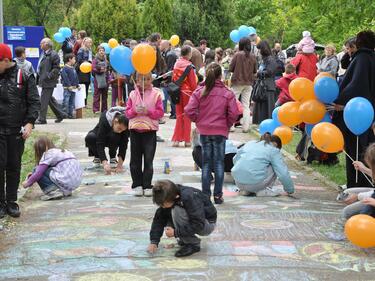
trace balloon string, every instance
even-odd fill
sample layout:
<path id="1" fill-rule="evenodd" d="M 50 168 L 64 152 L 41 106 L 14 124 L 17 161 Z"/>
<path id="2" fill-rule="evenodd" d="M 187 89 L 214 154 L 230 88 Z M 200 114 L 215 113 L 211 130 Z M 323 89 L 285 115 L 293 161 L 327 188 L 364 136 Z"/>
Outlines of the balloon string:
<path id="1" fill-rule="evenodd" d="M 359 145 L 359 138 L 357 135 L 356 142 L 357 140 L 356 145 L 356 161 L 358 161 L 358 157 L 359 151 L 358 153 Z M 358 170 L 356 170 L 356 183 L 358 183 Z"/>
<path id="2" fill-rule="evenodd" d="M 373 188 L 374 186 L 374 184 L 373 183 L 364 172 L 361 171 L 361 172 L 367 180 L 371 185 Z M 356 161 L 344 150 L 343 149 L 344 154 L 353 162 Z"/>
<path id="3" fill-rule="evenodd" d="M 144 102 L 145 88 L 144 89 L 145 82 L 145 78 L 143 74 L 142 79 L 142 88 L 143 92 L 142 99 L 142 106 L 144 106 Z"/>

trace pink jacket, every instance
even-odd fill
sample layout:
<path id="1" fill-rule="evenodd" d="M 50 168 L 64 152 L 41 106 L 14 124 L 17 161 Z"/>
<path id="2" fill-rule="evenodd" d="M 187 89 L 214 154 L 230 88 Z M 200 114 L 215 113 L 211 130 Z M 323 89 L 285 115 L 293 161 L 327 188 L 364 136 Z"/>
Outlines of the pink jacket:
<path id="1" fill-rule="evenodd" d="M 141 94 L 136 86 L 136 89 L 130 93 L 129 98 L 127 102 L 126 109 L 126 115 L 129 119 L 129 130 L 135 130 L 139 132 L 156 131 L 159 129 L 159 122 L 158 120 L 164 116 L 164 113 L 161 95 L 160 91 L 155 88 L 145 90 L 144 97 L 142 97 L 142 92 Z M 147 114 L 140 114 L 136 112 L 136 107 L 139 105 L 144 105 L 147 109 Z"/>
<path id="2" fill-rule="evenodd" d="M 182 94 L 184 94 L 190 96 L 192 93 L 197 87 L 197 77 L 194 69 L 191 69 L 189 73 L 185 79 L 182 83 L 180 87 Z M 192 64 L 191 62 L 183 58 L 179 58 L 176 62 L 174 66 L 172 80 L 174 81 L 178 80 L 178 78 L 182 76 L 183 73 L 186 68 L 187 67 Z"/>
<path id="3" fill-rule="evenodd" d="M 195 123 L 201 135 L 220 135 L 228 137 L 229 129 L 237 119 L 240 113 L 239 113 L 234 93 L 226 87 L 222 81 L 216 80 L 214 88 L 211 91 L 207 96 L 202 98 L 201 95 L 204 89 L 204 83 L 201 84 L 194 92 L 184 110 L 186 115 Z"/>

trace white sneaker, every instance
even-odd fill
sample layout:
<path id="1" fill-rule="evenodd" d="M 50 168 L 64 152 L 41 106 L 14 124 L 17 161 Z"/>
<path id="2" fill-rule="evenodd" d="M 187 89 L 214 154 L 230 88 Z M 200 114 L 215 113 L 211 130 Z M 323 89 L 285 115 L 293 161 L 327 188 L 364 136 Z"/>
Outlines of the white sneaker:
<path id="1" fill-rule="evenodd" d="M 153 195 L 152 189 L 145 189 L 144 192 L 144 196 L 147 197 L 152 197 L 152 193 Z"/>
<path id="2" fill-rule="evenodd" d="M 99 158 L 94 158 L 93 163 L 93 168 L 99 168 L 101 164 L 101 162 Z"/>
<path id="3" fill-rule="evenodd" d="M 111 158 L 110 161 L 110 167 L 114 169 L 115 168 L 117 167 L 118 163 L 117 159 L 115 158 Z"/>
<path id="4" fill-rule="evenodd" d="M 277 190 L 273 190 L 273 188 L 268 187 L 256 193 L 256 196 L 259 197 L 275 197 L 280 195 L 279 191 Z"/>
<path id="5" fill-rule="evenodd" d="M 142 186 L 139 186 L 133 189 L 133 195 L 139 197 L 143 196 L 144 195 L 144 191 Z"/>

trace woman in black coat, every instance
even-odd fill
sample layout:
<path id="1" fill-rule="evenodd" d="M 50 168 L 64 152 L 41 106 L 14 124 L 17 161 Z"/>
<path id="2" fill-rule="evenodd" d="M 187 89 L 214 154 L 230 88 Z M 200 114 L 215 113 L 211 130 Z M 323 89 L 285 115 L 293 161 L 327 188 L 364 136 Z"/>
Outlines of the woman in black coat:
<path id="1" fill-rule="evenodd" d="M 369 100 L 375 108 L 375 54 L 374 50 L 375 46 L 375 33 L 372 31 L 363 31 L 357 34 L 356 41 L 357 51 L 353 56 L 350 64 L 340 85 L 340 92 L 339 96 L 335 102 L 335 111 L 333 121 L 341 130 L 344 136 L 346 152 L 354 159 L 356 155 L 356 142 L 357 136 L 352 133 L 346 126 L 343 117 L 343 111 L 345 106 L 352 98 L 359 97 L 363 97 Z M 347 187 L 366 187 L 371 185 L 361 173 L 358 174 L 358 183 L 356 183 L 356 173 L 351 160 L 347 156 L 346 161 Z M 359 160 L 363 162 L 363 155 L 367 147 L 370 143 L 375 141 L 375 137 L 371 127 L 359 137 Z"/>
<path id="2" fill-rule="evenodd" d="M 265 85 L 266 97 L 266 101 L 257 102 L 255 103 L 253 115 L 253 124 L 260 124 L 263 120 L 271 118 L 277 99 L 277 92 L 275 82 L 275 74 L 277 70 L 277 64 L 275 59 L 272 55 L 271 49 L 267 41 L 262 41 L 256 46 L 260 51 L 262 58 L 262 62 L 257 73 L 258 79 L 263 80 Z"/>

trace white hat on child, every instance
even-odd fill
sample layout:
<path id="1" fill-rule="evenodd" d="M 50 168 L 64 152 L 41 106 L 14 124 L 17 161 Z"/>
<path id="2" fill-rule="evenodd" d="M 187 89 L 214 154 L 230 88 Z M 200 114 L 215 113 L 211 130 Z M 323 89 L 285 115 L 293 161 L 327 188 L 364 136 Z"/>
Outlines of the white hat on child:
<path id="1" fill-rule="evenodd" d="M 303 33 L 303 37 L 310 37 L 311 35 L 312 34 L 308 31 L 303 31 L 302 35 Z"/>

